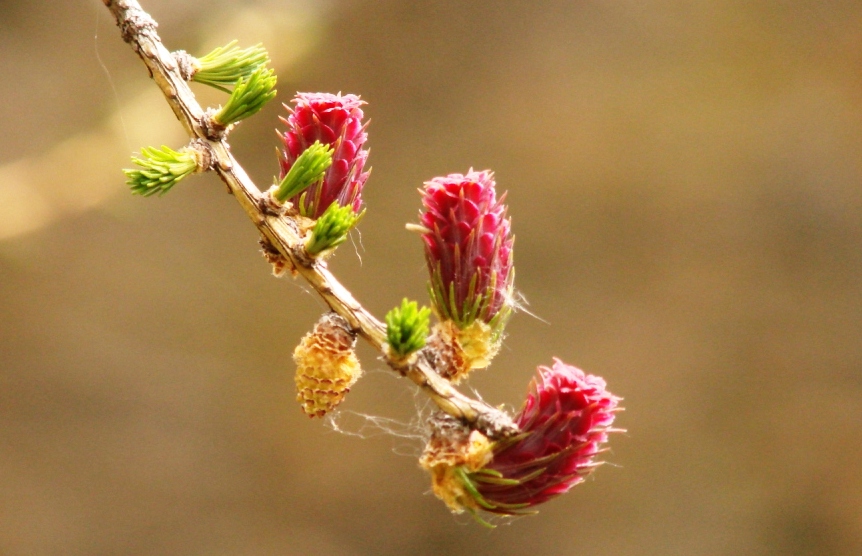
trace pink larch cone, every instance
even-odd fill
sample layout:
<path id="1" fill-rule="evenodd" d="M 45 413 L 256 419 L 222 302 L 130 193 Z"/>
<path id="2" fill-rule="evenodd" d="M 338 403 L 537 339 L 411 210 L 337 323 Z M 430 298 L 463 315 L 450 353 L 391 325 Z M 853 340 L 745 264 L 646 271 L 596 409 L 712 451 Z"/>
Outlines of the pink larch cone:
<path id="1" fill-rule="evenodd" d="M 358 96 L 323 93 L 298 93 L 293 102 L 296 106 L 292 109 L 285 105 L 290 112 L 289 116 L 280 120 L 289 127 L 286 132 L 280 134 L 286 148 L 280 153 L 281 180 L 287 174 L 299 155 L 318 140 L 323 144 L 332 147 L 333 163 L 326 171 L 322 182 L 312 185 L 305 191 L 289 200 L 302 216 L 316 219 L 335 201 L 341 206 L 352 206 L 354 213 L 359 214 L 361 207 L 361 192 L 370 172 L 363 170 L 368 154 L 362 147 L 367 138 L 361 107 L 364 103 Z"/>
<path id="2" fill-rule="evenodd" d="M 516 420 L 524 435 L 512 441 L 499 442 L 493 449 L 493 461 L 482 470 L 472 475 L 478 493 L 491 506 L 488 511 L 499 513 L 513 513 L 518 509 L 534 506 L 566 492 L 585 478 L 597 464 L 594 459 L 608 438 L 608 433 L 613 422 L 619 399 L 607 391 L 605 381 L 555 359 L 552 367 L 539 367 L 537 378 L 533 380 L 526 401 Z M 504 478 L 509 484 L 499 484 L 498 478 Z"/>
<path id="3" fill-rule="evenodd" d="M 500 335 L 510 313 L 514 275 L 512 252 L 513 242 L 510 220 L 506 218 L 505 194 L 497 200 L 493 173 L 489 171 L 476 172 L 472 170 L 465 175 L 453 174 L 426 182 L 422 192 L 424 209 L 420 216 L 420 222 L 426 231 L 422 235 L 425 245 L 426 258 L 431 276 L 430 290 L 433 303 L 439 318 L 451 320 L 462 330 L 477 319 L 491 326 L 495 337 Z"/>
<path id="4" fill-rule="evenodd" d="M 607 440 L 620 400 L 606 390 L 605 381 L 555 359 L 552 367 L 538 367 L 538 377 L 533 380 L 525 404 L 515 420 L 523 432 L 513 438 L 500 440 L 483 447 L 472 431 L 469 444 L 454 435 L 446 434 L 454 443 L 454 452 L 464 455 L 457 459 L 439 457 L 442 439 L 433 437 L 420 463 L 431 471 L 435 493 L 455 511 L 484 511 L 506 515 L 532 513 L 531 508 L 567 491 L 580 482 L 599 464 L 595 460 Z"/>

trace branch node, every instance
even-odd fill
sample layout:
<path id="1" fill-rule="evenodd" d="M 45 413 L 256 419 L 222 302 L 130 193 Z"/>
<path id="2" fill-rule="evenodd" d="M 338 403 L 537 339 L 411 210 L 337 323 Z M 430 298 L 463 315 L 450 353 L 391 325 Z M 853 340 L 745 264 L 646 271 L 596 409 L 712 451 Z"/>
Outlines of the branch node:
<path id="1" fill-rule="evenodd" d="M 176 50 L 172 55 L 177 65 L 180 76 L 186 81 L 190 81 L 198 70 L 199 66 L 197 59 L 183 50 Z"/>
<path id="2" fill-rule="evenodd" d="M 219 122 L 215 117 L 218 112 L 217 109 L 210 107 L 205 110 L 200 122 L 201 127 L 207 138 L 213 141 L 223 141 L 234 125 L 232 124 L 226 126 Z"/>
<path id="3" fill-rule="evenodd" d="M 201 139 L 192 139 L 187 147 L 192 150 L 196 156 L 197 165 L 194 173 L 200 173 L 214 169 L 214 164 L 215 156 L 211 147 L 207 142 Z"/>
<path id="4" fill-rule="evenodd" d="M 448 335 L 441 334 L 439 327 L 435 326 L 435 329 L 427 340 L 427 347 L 422 351 L 426 354 L 426 358 L 434 369 L 436 373 L 447 380 L 452 380 L 459 374 L 459 370 L 463 368 L 465 363 L 464 357 L 464 353 L 459 344 L 456 336 L 450 334 Z"/>
<path id="5" fill-rule="evenodd" d="M 135 6 L 128 6 L 120 5 L 120 8 L 126 8 L 121 19 L 118 13 L 117 23 L 120 28 L 122 39 L 128 43 L 133 45 L 141 35 L 145 35 L 151 38 L 155 35 L 158 24 L 149 14 L 139 7 Z"/>
<path id="6" fill-rule="evenodd" d="M 271 242 L 267 237 L 262 235 L 258 242 L 261 247 L 261 251 L 266 260 L 271 264 L 273 268 L 272 272 L 275 277 L 283 277 L 288 271 L 294 278 L 297 274 L 297 270 L 290 260 L 281 253 Z"/>
<path id="7" fill-rule="evenodd" d="M 306 268 L 314 268 L 325 267 L 326 265 L 325 261 L 320 260 L 310 256 L 305 248 L 304 243 L 300 243 L 292 248 L 291 252 L 293 259 L 298 264 Z M 329 295 L 333 293 L 331 289 L 327 287 L 320 291 L 324 294 Z"/>
<path id="8" fill-rule="evenodd" d="M 511 438 L 521 432 L 508 414 L 501 410 L 493 408 L 489 411 L 484 411 L 478 415 L 474 427 L 482 432 L 491 439 Z"/>
<path id="9" fill-rule="evenodd" d="M 287 213 L 289 208 L 292 206 L 290 202 L 283 203 L 279 202 L 274 196 L 274 192 L 278 190 L 279 186 L 274 184 L 268 191 L 261 195 L 257 201 L 258 208 L 264 215 L 280 217 Z"/>
<path id="10" fill-rule="evenodd" d="M 386 349 L 386 353 L 382 354 L 379 358 L 383 362 L 387 363 L 390 368 L 401 376 L 406 377 L 410 368 L 415 365 L 418 358 L 417 352 L 412 353 L 404 357 L 402 357 L 392 351 L 390 346 L 387 344 Z"/>

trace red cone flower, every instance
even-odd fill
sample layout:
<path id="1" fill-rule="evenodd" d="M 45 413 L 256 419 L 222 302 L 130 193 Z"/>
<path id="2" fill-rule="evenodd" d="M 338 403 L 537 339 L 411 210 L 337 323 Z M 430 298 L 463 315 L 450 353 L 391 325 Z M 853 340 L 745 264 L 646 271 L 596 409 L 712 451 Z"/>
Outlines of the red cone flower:
<path id="1" fill-rule="evenodd" d="M 580 482 L 600 463 L 594 461 L 608 437 L 620 399 L 605 390 L 605 381 L 555 359 L 552 367 L 539 367 L 537 378 L 533 380 L 525 404 L 515 420 L 523 432 L 513 438 L 496 441 L 485 448 L 474 437 L 469 444 L 456 436 L 447 435 L 464 456 L 457 459 L 439 457 L 441 440 L 433 437 L 422 463 L 425 468 L 431 470 L 435 493 L 455 511 L 470 511 L 483 510 L 493 513 L 511 515 L 532 512 L 531 508 L 567 491 Z"/>
<path id="2" fill-rule="evenodd" d="M 537 378 L 533 380 L 527 399 L 516 421 L 524 434 L 512 441 L 498 443 L 494 448 L 493 460 L 482 470 L 471 475 L 477 491 L 489 506 L 484 509 L 498 513 L 513 513 L 516 509 L 534 506 L 565 492 L 582 481 L 596 465 L 594 458 L 607 440 L 619 399 L 608 392 L 604 380 L 555 359 L 553 367 L 539 367 Z"/>
<path id="3" fill-rule="evenodd" d="M 350 94 L 344 96 L 325 93 L 298 93 L 293 102 L 296 106 L 292 109 L 284 105 L 290 112 L 289 118 L 280 118 L 289 128 L 281 136 L 285 146 L 280 157 L 281 174 L 279 179 L 283 179 L 301 153 L 318 140 L 323 144 L 332 147 L 333 162 L 326 172 L 322 181 L 309 187 L 306 191 L 290 199 L 301 215 L 316 219 L 335 201 L 341 206 L 352 206 L 354 213 L 359 213 L 361 206 L 361 192 L 370 172 L 363 170 L 368 154 L 362 147 L 367 138 L 361 107 L 364 102 L 357 96 Z"/>
<path id="4" fill-rule="evenodd" d="M 490 325 L 496 336 L 500 333 L 511 310 L 510 306 L 514 275 L 512 252 L 513 239 L 503 202 L 505 195 L 497 200 L 493 175 L 490 171 L 476 172 L 472 170 L 465 175 L 453 174 L 426 182 L 423 194 L 424 212 L 420 214 L 426 258 L 431 276 L 431 297 L 439 317 L 453 321 L 462 330 L 477 319 Z"/>

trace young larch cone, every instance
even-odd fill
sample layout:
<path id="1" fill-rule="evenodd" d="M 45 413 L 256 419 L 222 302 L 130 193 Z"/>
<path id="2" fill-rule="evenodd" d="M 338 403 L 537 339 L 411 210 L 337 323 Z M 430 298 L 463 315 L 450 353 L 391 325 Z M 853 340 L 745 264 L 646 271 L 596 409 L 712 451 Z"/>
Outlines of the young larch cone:
<path id="1" fill-rule="evenodd" d="M 420 224 L 430 276 L 429 292 L 435 311 L 443 322 L 434 330 L 438 341 L 455 345 L 460 351 L 461 366 L 440 369 L 443 375 L 457 382 L 471 369 L 486 367 L 499 348 L 503 330 L 512 310 L 514 271 L 512 251 L 514 241 L 510 220 L 506 217 L 505 194 L 497 199 L 493 174 L 489 171 L 476 172 L 471 169 L 466 175 L 453 174 L 426 182 L 422 193 L 424 210 L 420 215 Z M 444 325 L 447 320 L 454 326 Z"/>
<path id="2" fill-rule="evenodd" d="M 512 438 L 499 440 L 492 444 L 490 461 L 476 470 L 463 463 L 454 463 L 454 469 L 435 470 L 436 474 L 448 480 L 435 482 L 435 493 L 456 511 L 468 510 L 474 513 L 479 510 L 506 515 L 532 513 L 531 508 L 567 491 L 580 482 L 599 464 L 594 461 L 608 437 L 620 399 L 608 392 L 604 380 L 555 359 L 552 367 L 538 367 L 538 377 L 533 380 L 525 403 L 515 420 L 522 433 Z M 446 466 L 449 462 L 442 459 L 439 465 Z M 425 468 L 434 468 L 424 463 Z"/>
<path id="3" fill-rule="evenodd" d="M 356 337 L 350 330 L 347 321 L 342 317 L 334 313 L 324 314 L 311 332 L 302 338 L 294 353 L 294 359 L 297 366 L 295 378 L 297 393 L 297 399 L 302 405 L 303 411 L 311 417 L 321 417 L 341 403 L 351 387 L 362 374 L 359 363 L 354 351 Z"/>
<path id="4" fill-rule="evenodd" d="M 350 206 L 357 215 L 361 208 L 361 191 L 369 175 L 369 171 L 363 171 L 368 154 L 367 150 L 362 149 L 367 137 L 362 119 L 364 115 L 360 107 L 364 103 L 358 96 L 350 94 L 345 95 L 325 93 L 298 93 L 292 102 L 296 105 L 292 108 L 285 106 L 291 114 L 286 118 L 280 118 L 288 128 L 281 136 L 285 148 L 280 154 L 280 180 L 284 178 L 298 157 L 316 141 L 332 148 L 332 164 L 326 171 L 322 180 L 289 200 L 301 216 L 317 220 L 333 202 L 338 202 L 339 206 Z"/>

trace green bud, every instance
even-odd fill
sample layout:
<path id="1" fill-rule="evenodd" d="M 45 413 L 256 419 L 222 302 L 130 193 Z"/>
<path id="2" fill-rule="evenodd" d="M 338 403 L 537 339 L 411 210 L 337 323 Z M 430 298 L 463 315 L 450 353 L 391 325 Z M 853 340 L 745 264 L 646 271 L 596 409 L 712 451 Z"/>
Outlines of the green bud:
<path id="1" fill-rule="evenodd" d="M 399 357 L 404 357 L 424 347 L 428 333 L 430 309 L 426 306 L 419 309 L 415 301 L 409 301 L 405 298 L 399 307 L 394 308 L 388 312 L 385 318 L 387 325 L 387 340 L 390 350 Z"/>
<path id="2" fill-rule="evenodd" d="M 364 214 L 364 211 L 358 215 L 354 213 L 351 206 L 340 207 L 337 202 L 333 202 L 317 220 L 312 230 L 311 236 L 306 245 L 306 249 L 309 255 L 314 256 L 318 255 L 325 251 L 335 248 L 347 239 L 349 231 L 357 224 Z"/>
<path id="3" fill-rule="evenodd" d="M 274 88 L 277 80 L 273 70 L 262 67 L 258 67 L 246 80 L 242 78 L 237 81 L 232 93 L 226 104 L 217 112 L 213 118 L 216 123 L 225 127 L 249 117 L 256 113 L 270 100 L 277 94 Z"/>
<path id="4" fill-rule="evenodd" d="M 286 200 L 300 193 L 323 178 L 324 174 L 332 163 L 332 148 L 317 141 L 300 154 L 273 194 L 276 199 L 282 203 Z"/>
<path id="5" fill-rule="evenodd" d="M 244 49 L 239 48 L 235 45 L 239 42 L 235 40 L 223 47 L 219 47 L 202 57 L 197 59 L 196 70 L 192 78 L 193 81 L 211 86 L 225 92 L 230 93 L 229 87 L 234 85 L 241 80 L 246 80 L 256 71 L 267 65 L 270 61 L 267 51 L 260 43 L 254 46 Z"/>
<path id="6" fill-rule="evenodd" d="M 162 195 L 172 188 L 177 182 L 198 169 L 198 160 L 194 152 L 189 149 L 174 151 L 166 146 L 162 146 L 161 150 L 151 147 L 146 147 L 141 150 L 142 158 L 133 157 L 132 161 L 142 169 L 124 169 L 123 171 L 128 178 L 126 183 L 130 185 L 133 193 L 145 196 L 156 194 Z"/>

